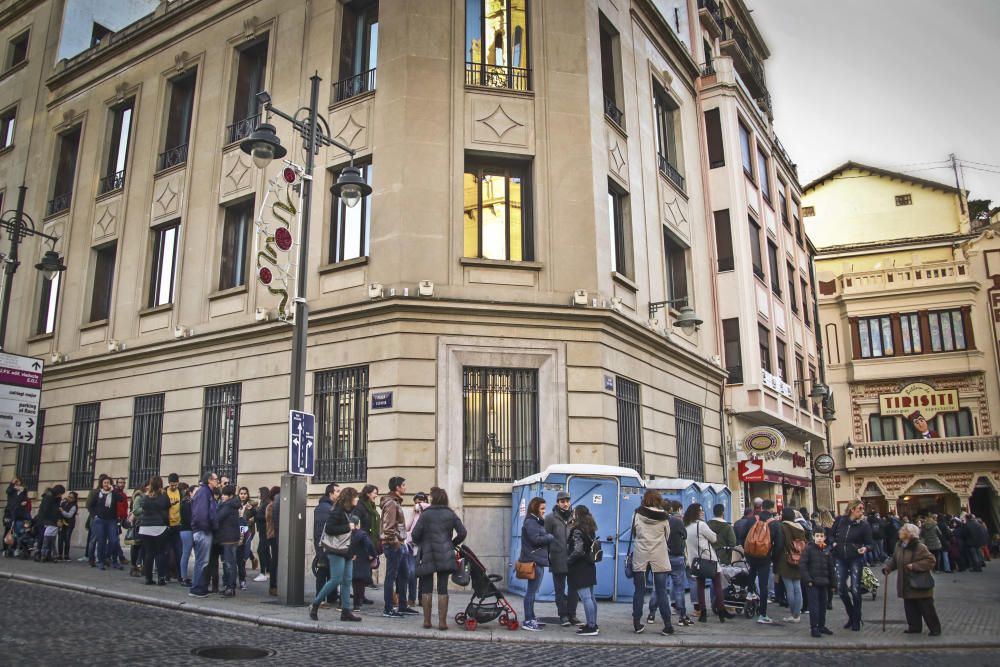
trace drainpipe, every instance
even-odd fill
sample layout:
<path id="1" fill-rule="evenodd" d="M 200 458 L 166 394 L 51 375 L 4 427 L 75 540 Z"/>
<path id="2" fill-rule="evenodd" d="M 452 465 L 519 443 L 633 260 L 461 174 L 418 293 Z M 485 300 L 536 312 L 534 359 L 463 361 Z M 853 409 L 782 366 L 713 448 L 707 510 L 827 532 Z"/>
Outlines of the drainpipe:
<path id="1" fill-rule="evenodd" d="M 809 262 L 809 268 L 811 291 L 813 299 L 813 313 L 814 331 L 816 342 L 819 379 L 828 389 L 829 395 L 824 399 L 820 414 L 823 415 L 825 439 L 824 446 L 824 452 L 828 454 L 832 453 L 831 435 L 829 422 L 825 418 L 825 408 L 832 395 L 832 391 L 826 381 L 825 360 L 823 346 L 822 327 L 819 315 L 817 287 L 813 257 L 810 253 Z M 817 512 L 817 498 L 815 484 L 815 472 L 813 468 L 813 460 L 809 460 L 809 465 L 813 488 L 813 510 Z M 833 506 L 826 509 L 834 510 Z"/>

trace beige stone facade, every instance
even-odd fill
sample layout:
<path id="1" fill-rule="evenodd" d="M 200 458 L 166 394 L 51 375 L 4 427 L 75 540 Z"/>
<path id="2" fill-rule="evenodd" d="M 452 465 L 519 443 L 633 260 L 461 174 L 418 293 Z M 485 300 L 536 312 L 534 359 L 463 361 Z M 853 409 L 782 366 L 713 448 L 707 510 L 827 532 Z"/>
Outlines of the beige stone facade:
<path id="1" fill-rule="evenodd" d="M 43 438 L 36 448 L 38 489 L 60 481 L 83 491 L 96 474 L 179 473 L 186 482 L 218 463 L 249 489 L 276 484 L 286 465 L 291 326 L 275 317 L 282 299 L 257 282 L 254 272 L 265 239 L 247 237 L 243 275 L 233 282 L 236 207 L 251 200 L 257 213 L 278 164 L 261 173 L 237 145 L 246 121 L 238 113 L 248 59 L 267 41 L 260 82 L 280 109 L 291 111 L 308 102 L 308 76 L 315 70 L 325 80 L 321 100 L 330 135 L 357 150 L 356 162 L 371 166 L 370 217 L 358 252 L 338 255 L 340 206 L 328 191 L 348 156 L 334 147 L 320 150 L 314 191 L 307 291 L 310 312 L 305 404 L 318 415 L 327 474 L 309 485 L 311 507 L 327 481 L 383 486 L 395 473 L 407 477 L 409 492 L 443 485 L 472 528 L 471 545 L 496 568 L 506 559 L 512 470 L 535 472 L 553 463 L 638 464 L 646 476 L 671 477 L 694 469 L 707 482 L 727 481 L 717 301 L 706 187 L 696 58 L 651 2 L 543 1 L 509 4 L 526 7 L 527 39 L 515 15 L 500 70 L 494 53 L 470 68 L 466 34 L 467 2 L 383 3 L 377 9 L 377 39 L 358 75 L 344 78 L 344 22 L 371 13 L 371 3 L 175 0 L 70 59 L 56 63 L 61 3 L 20 1 L 0 4 L 0 36 L 5 40 L 30 25 L 32 38 L 27 66 L 5 78 L 0 105 L 19 104 L 14 146 L 0 157 L 5 210 L 22 178 L 29 187 L 26 211 L 53 237 L 66 265 L 54 306 L 32 266 L 47 248 L 26 239 L 14 286 L 7 350 L 45 359 Z M 502 171 L 507 194 L 472 202 L 481 222 L 507 215 L 506 259 L 469 249 L 467 176 L 473 166 L 486 164 L 478 179 L 495 187 Z M 649 304 L 670 298 L 664 238 L 681 257 L 688 302 L 705 322 L 694 331 L 671 326 L 680 311 L 662 308 L 651 318 Z M 599 32 L 614 32 L 620 116 L 606 115 Z M 671 171 L 658 164 L 654 89 L 671 110 Z M 761 413 L 808 425 L 812 417 L 758 386 Z M 3 446 L 0 478 L 31 470 L 29 450 Z M 678 405 L 700 414 L 699 435 L 678 453 Z M 303 163 L 301 143 L 285 121 L 272 119 L 292 161 Z M 468 387 L 467 369 L 492 369 L 496 392 Z M 534 378 L 518 413 L 506 377 Z M 130 107 L 131 131 L 123 162 L 117 163 L 121 112 Z M 60 155 L 78 130 L 75 168 L 59 176 Z M 157 410 L 141 415 L 137 398 L 161 395 L 162 422 L 157 439 Z M 621 208 L 617 247 L 608 196 L 613 190 Z M 484 473 L 469 463 L 471 449 L 497 464 Z M 392 392 L 392 407 L 372 408 L 372 393 Z M 151 442 L 155 445 L 139 471 L 136 453 Z M 500 458 L 519 454 L 529 458 L 506 469 Z M 806 252 L 783 243 L 799 268 Z M 298 207 L 298 194 L 282 190 L 275 195 Z M 623 462 L 622 438 L 639 451 Z M 189 131 L 177 134 L 186 99 Z M 639 388 L 631 402 L 622 387 Z M 261 215 L 275 225 L 270 206 Z"/>

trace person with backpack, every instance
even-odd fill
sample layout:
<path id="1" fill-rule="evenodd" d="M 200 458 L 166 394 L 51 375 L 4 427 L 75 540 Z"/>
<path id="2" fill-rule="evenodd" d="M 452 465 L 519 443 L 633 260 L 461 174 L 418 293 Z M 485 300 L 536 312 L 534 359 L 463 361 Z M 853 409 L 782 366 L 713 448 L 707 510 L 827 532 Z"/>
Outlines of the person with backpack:
<path id="1" fill-rule="evenodd" d="M 781 526 L 783 547 L 781 555 L 776 564 L 776 572 L 780 577 L 785 589 L 788 602 L 790 615 L 784 618 L 783 622 L 794 623 L 799 623 L 801 611 L 803 606 L 803 595 L 800 583 L 800 564 L 802 554 L 806 547 L 807 543 L 805 531 L 795 519 L 796 511 L 786 507 L 782 512 L 782 519 Z"/>
<path id="2" fill-rule="evenodd" d="M 772 563 L 782 552 L 782 533 L 773 513 L 774 503 L 770 499 L 762 500 L 760 511 L 757 515 L 757 520 L 751 526 L 744 543 L 745 558 L 749 566 L 752 579 L 756 581 L 759 613 L 757 622 L 761 624 L 773 624 L 767 613 L 768 593 Z"/>
<path id="3" fill-rule="evenodd" d="M 593 636 L 599 634 L 597 622 L 597 607 L 593 594 L 593 588 L 596 584 L 596 562 L 602 557 L 601 544 L 596 538 L 597 527 L 592 515 L 586 505 L 579 505 L 574 508 L 567 548 L 567 573 L 568 583 L 573 595 L 580 601 L 584 609 L 585 624 L 575 632 L 580 636 Z"/>
<path id="4" fill-rule="evenodd" d="M 833 635 L 832 631 L 826 627 L 826 617 L 828 592 L 835 579 L 833 560 L 826 546 L 826 537 L 824 531 L 814 531 L 812 542 L 807 545 L 801 556 L 799 563 L 800 582 L 807 599 L 812 638 L 819 638 L 825 635 Z"/>
<path id="5" fill-rule="evenodd" d="M 848 621 L 843 628 L 860 632 L 862 621 L 862 608 L 861 577 L 865 562 L 865 554 L 873 547 L 871 526 L 864 518 L 864 503 L 860 500 L 854 500 L 848 506 L 844 514 L 837 519 L 832 529 L 834 540 L 831 548 L 833 552 L 838 591 L 847 612 Z"/>
<path id="6" fill-rule="evenodd" d="M 669 635 L 675 633 L 671 623 L 669 599 L 666 592 L 666 583 L 668 574 L 671 570 L 667 546 L 670 535 L 669 522 L 667 512 L 662 508 L 663 498 L 658 491 L 650 489 L 645 492 L 640 506 L 633 515 L 631 527 L 632 538 L 629 546 L 635 589 L 633 596 L 633 626 L 635 634 L 642 633 L 645 629 L 642 619 L 647 570 L 652 572 L 654 589 L 664 626 L 660 634 Z"/>
<path id="7" fill-rule="evenodd" d="M 712 610 L 716 615 L 720 623 L 735 616 L 726 611 L 718 556 L 713 546 L 718 539 L 716 534 L 705 521 L 705 511 L 700 503 L 692 503 L 685 512 L 683 521 L 686 527 L 687 553 L 692 573 L 697 573 L 699 565 L 703 568 L 702 573 L 696 576 L 697 593 L 700 612 L 699 622 L 706 623 L 708 618 L 708 609 L 706 605 L 705 587 L 706 579 L 711 578 L 712 582 L 713 601 Z"/>

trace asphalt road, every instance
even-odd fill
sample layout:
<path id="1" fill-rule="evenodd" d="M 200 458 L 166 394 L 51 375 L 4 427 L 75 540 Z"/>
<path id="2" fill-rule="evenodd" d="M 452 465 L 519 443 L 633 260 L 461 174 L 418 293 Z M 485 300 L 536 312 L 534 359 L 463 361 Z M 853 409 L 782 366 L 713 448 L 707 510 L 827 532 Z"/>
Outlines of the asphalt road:
<path id="1" fill-rule="evenodd" d="M 1000 654 L 995 650 L 922 649 L 913 651 L 823 650 L 821 640 L 803 645 L 802 650 L 748 651 L 734 649 L 588 646 L 587 638 L 580 638 L 580 646 L 496 644 L 458 641 L 455 630 L 440 635 L 453 641 L 324 635 L 256 626 L 104 598 L 50 587 L 6 580 L 0 583 L 0 665 L 32 666 L 93 665 L 163 665 L 180 660 L 186 665 L 330 665 L 443 664 L 450 665 L 537 665 L 542 662 L 547 667 L 591 665 L 654 665 L 677 660 L 686 665 L 720 665 L 725 664 L 778 666 L 803 664 L 900 666 L 957 665 L 968 667 L 1000 665 Z M 197 648 L 226 645 L 260 648 L 271 652 L 270 656 L 255 660 L 214 660 L 191 655 Z"/>

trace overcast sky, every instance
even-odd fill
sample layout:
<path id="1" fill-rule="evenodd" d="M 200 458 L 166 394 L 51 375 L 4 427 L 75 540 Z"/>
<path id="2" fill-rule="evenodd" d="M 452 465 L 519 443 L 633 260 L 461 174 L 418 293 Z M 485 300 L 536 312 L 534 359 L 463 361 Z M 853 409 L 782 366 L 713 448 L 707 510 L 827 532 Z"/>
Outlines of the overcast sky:
<path id="1" fill-rule="evenodd" d="M 964 162 L 963 183 L 972 198 L 988 198 L 1000 205 L 1000 51 L 1000 0 L 746 0 L 772 53 L 766 64 L 767 85 L 773 97 L 776 131 L 799 168 L 800 181 L 803 185 L 849 159 L 951 184 L 955 183 L 952 168 L 936 168 L 953 153 Z"/>

